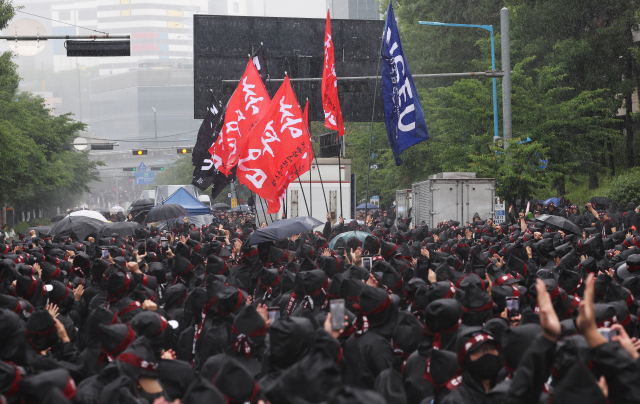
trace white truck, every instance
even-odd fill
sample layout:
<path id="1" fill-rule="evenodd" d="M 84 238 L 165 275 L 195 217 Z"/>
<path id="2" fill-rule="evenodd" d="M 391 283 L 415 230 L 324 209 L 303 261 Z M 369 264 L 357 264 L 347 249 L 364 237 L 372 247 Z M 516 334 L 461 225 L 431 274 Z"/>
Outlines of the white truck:
<path id="1" fill-rule="evenodd" d="M 412 206 L 411 210 L 412 224 L 418 225 L 424 221 L 430 228 L 436 227 L 439 222 L 450 220 L 458 221 L 462 224 L 472 222 L 474 214 L 477 213 L 483 220 L 488 218 L 495 219 L 495 178 L 477 178 L 475 172 L 445 172 L 429 176 L 427 180 L 412 184 Z"/>
<path id="2" fill-rule="evenodd" d="M 285 200 L 279 212 L 271 215 L 267 214 L 267 202 L 258 197 L 254 196 L 256 205 L 257 223 L 261 223 L 265 221 L 269 224 L 276 220 L 281 219 L 285 206 L 287 210 L 287 218 L 303 216 L 311 216 L 325 223 L 327 212 L 334 212 L 338 218 L 341 214 L 346 218 L 352 217 L 352 204 L 353 198 L 351 182 L 351 162 L 347 159 L 340 159 L 340 173 L 338 169 L 338 158 L 318 158 L 317 162 L 320 169 L 320 175 L 314 159 L 310 172 L 303 173 L 300 177 L 300 182 L 296 179 L 289 185 Z M 340 183 L 342 183 L 342 189 L 340 192 Z"/>

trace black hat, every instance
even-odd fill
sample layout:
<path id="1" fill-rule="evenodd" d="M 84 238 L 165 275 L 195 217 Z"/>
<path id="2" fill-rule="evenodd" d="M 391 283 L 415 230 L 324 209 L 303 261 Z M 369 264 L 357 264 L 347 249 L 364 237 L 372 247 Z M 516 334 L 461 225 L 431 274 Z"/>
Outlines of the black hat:
<path id="1" fill-rule="evenodd" d="M 27 321 L 26 327 L 27 329 L 27 336 L 34 348 L 39 352 L 51 347 L 58 339 L 56 328 L 56 324 L 53 318 L 45 308 L 42 307 L 35 309 Z"/>
<path id="2" fill-rule="evenodd" d="M 244 354 L 247 359 L 251 356 L 255 344 L 259 338 L 266 336 L 267 332 L 265 321 L 252 305 L 248 305 L 241 310 L 233 321 L 232 330 L 233 336 L 235 340 L 233 344 L 233 352 L 239 354 Z"/>
<path id="3" fill-rule="evenodd" d="M 138 314 L 131 320 L 131 327 L 138 336 L 143 336 L 151 339 L 164 333 L 169 322 L 161 315 L 152 311 L 144 311 Z"/>
<path id="4" fill-rule="evenodd" d="M 138 380 L 142 377 L 156 378 L 157 374 L 158 364 L 151 348 L 150 341 L 144 337 L 138 337 L 130 346 L 117 356 L 116 362 L 120 372 L 134 380 Z"/>
<path id="5" fill-rule="evenodd" d="M 258 384 L 254 379 L 251 373 L 241 363 L 234 359 L 231 359 L 222 366 L 215 381 L 215 385 L 231 403 L 237 403 L 254 402 L 259 391 Z"/>
<path id="6" fill-rule="evenodd" d="M 465 290 L 465 294 L 462 303 L 464 312 L 462 322 L 468 325 L 479 325 L 484 323 L 491 314 L 495 304 L 490 295 L 479 286 L 473 283 Z"/>
<path id="7" fill-rule="evenodd" d="M 16 313 L 2 308 L 0 310 L 0 359 L 7 360 L 14 356 L 19 347 L 21 346 L 26 330 L 25 324 Z"/>
<path id="8" fill-rule="evenodd" d="M 374 382 L 374 390 L 383 396 L 388 404 L 407 404 L 407 395 L 404 389 L 402 375 L 394 369 L 384 369 L 376 378 Z"/>
<path id="9" fill-rule="evenodd" d="M 395 326 L 398 319 L 398 307 L 392 303 L 391 297 L 382 289 L 373 287 L 366 284 L 360 295 L 359 301 L 352 307 L 362 316 L 367 316 L 368 324 L 364 323 L 358 324 L 359 328 L 364 332 L 368 331 L 368 327 L 373 328 L 378 328 L 389 327 L 392 331 Z"/>
<path id="10" fill-rule="evenodd" d="M 324 256 L 320 255 L 316 261 L 321 269 L 330 277 L 334 276 L 336 273 L 344 271 L 344 261 L 343 257 L 339 256 Z"/>
<path id="11" fill-rule="evenodd" d="M 432 283 L 427 287 L 426 292 L 426 298 L 429 303 L 439 299 L 448 299 L 455 298 L 456 296 L 457 289 L 453 283 L 448 280 L 444 280 L 446 281 L 441 281 Z"/>
<path id="12" fill-rule="evenodd" d="M 315 345 L 316 333 L 310 320 L 303 317 L 285 317 L 277 320 L 270 326 L 269 331 L 270 340 L 269 357 L 269 364 L 281 368 L 287 368 L 298 361 L 309 353 Z"/>
<path id="13" fill-rule="evenodd" d="M 216 308 L 219 313 L 226 314 L 236 313 L 242 307 L 247 296 L 238 288 L 232 285 L 226 285 L 219 288 L 216 293 Z"/>
<path id="14" fill-rule="evenodd" d="M 376 237 L 371 235 L 367 235 L 363 244 L 363 250 L 368 251 L 373 254 L 377 254 L 380 248 L 380 240 Z"/>
<path id="15" fill-rule="evenodd" d="M 597 273 L 598 271 L 596 261 L 594 257 L 589 257 L 579 263 L 578 267 L 579 269 L 583 269 L 588 272 L 593 273 Z"/>
<path id="16" fill-rule="evenodd" d="M 398 321 L 392 338 L 394 347 L 394 353 L 401 356 L 406 360 L 414 351 L 418 350 L 418 346 L 422 339 L 422 334 L 424 330 L 422 323 L 411 313 L 407 311 L 400 311 Z"/>
<path id="17" fill-rule="evenodd" d="M 0 394 L 7 398 L 11 398 L 17 393 L 19 392 L 20 387 L 19 383 L 22 377 L 23 377 L 19 369 L 16 365 L 0 361 Z"/>
<path id="18" fill-rule="evenodd" d="M 458 354 L 458 363 L 463 366 L 466 356 L 483 344 L 487 342 L 496 342 L 494 336 L 487 330 L 479 326 L 464 326 L 459 329 L 456 343 L 456 347 Z"/>
<path id="19" fill-rule="evenodd" d="M 182 399 L 183 404 L 200 404 L 204 403 L 213 404 L 226 404 L 227 401 L 223 394 L 210 382 L 201 377 L 197 377 L 195 381 L 191 385 Z"/>
<path id="20" fill-rule="evenodd" d="M 559 286 L 565 290 L 569 294 L 573 294 L 582 286 L 583 282 L 582 278 L 578 272 L 568 269 L 564 269 L 560 274 L 558 278 L 558 282 Z"/>
<path id="21" fill-rule="evenodd" d="M 424 314 L 425 329 L 427 330 L 427 333 L 434 336 L 434 347 L 440 348 L 440 343 L 439 334 L 453 332 L 458 329 L 460 323 L 460 319 L 463 313 L 463 308 L 457 300 L 453 299 L 439 299 L 430 303 L 426 308 Z"/>
<path id="22" fill-rule="evenodd" d="M 121 299 L 127 295 L 131 286 L 131 276 L 127 273 L 120 272 L 118 271 L 114 271 L 109 275 L 107 287 L 107 295 L 111 301 L 116 301 Z"/>
<path id="23" fill-rule="evenodd" d="M 460 367 L 457 355 L 450 351 L 433 349 L 435 350 L 431 350 L 430 356 L 427 360 L 427 364 L 425 370 L 424 378 L 432 383 L 436 387 L 441 387 L 445 385 L 458 374 Z"/>
<path id="24" fill-rule="evenodd" d="M 640 276 L 640 254 L 633 254 L 628 257 L 626 261 L 626 265 L 621 266 L 617 269 L 616 274 L 622 279 L 626 279 L 630 277 L 636 277 Z"/>
<path id="25" fill-rule="evenodd" d="M 382 241 L 381 243 L 380 241 L 381 247 L 381 253 L 382 257 L 386 260 L 389 260 L 395 256 L 398 247 L 396 244 L 388 242 Z"/>
<path id="26" fill-rule="evenodd" d="M 98 327 L 100 335 L 101 348 L 105 356 L 112 359 L 114 358 L 122 352 L 134 342 L 136 335 L 130 324 L 113 324 L 109 325 L 101 324 Z"/>
<path id="27" fill-rule="evenodd" d="M 567 374 L 565 375 L 555 387 L 553 393 L 553 402 L 562 403 L 602 404 L 606 403 L 607 401 L 602 391 L 596 382 L 592 372 L 580 362 L 579 362 L 574 364 Z"/>
<path id="28" fill-rule="evenodd" d="M 65 398 L 69 400 L 73 399 L 76 395 L 77 389 L 74 381 L 67 370 L 60 368 L 59 369 L 49 370 L 27 377 L 19 381 L 20 390 L 26 398 L 35 402 L 42 402 L 51 390 L 51 389 L 56 388 L 60 390 Z"/>
<path id="29" fill-rule="evenodd" d="M 117 314 L 101 305 L 94 309 L 89 315 L 87 321 L 88 329 L 90 337 L 94 339 L 98 337 L 100 332 L 99 325 L 102 324 L 107 325 L 116 324 L 120 323 Z"/>
<path id="30" fill-rule="evenodd" d="M 163 389 L 171 401 L 182 398 L 191 384 L 196 380 L 196 374 L 191 365 L 187 362 L 180 360 L 161 360 L 158 365 L 157 372 L 157 378 L 159 379 Z"/>
<path id="31" fill-rule="evenodd" d="M 504 332 L 501 340 L 506 368 L 509 372 L 515 371 L 523 355 L 532 344 L 536 337 L 541 334 L 542 328 L 536 324 L 524 324 L 517 327 L 511 328 Z"/>
<path id="32" fill-rule="evenodd" d="M 224 275 L 228 273 L 228 266 L 226 262 L 222 259 L 215 255 L 209 255 L 207 258 L 206 271 L 207 275 Z"/>

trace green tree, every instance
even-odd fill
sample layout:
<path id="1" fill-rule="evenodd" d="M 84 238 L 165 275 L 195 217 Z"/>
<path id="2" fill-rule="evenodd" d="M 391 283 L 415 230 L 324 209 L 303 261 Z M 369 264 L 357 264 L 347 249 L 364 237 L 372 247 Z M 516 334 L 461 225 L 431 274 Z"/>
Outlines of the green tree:
<path id="1" fill-rule="evenodd" d="M 0 57 L 0 141 L 4 145 L 0 154 L 0 206 L 11 205 L 18 210 L 23 210 L 71 205 L 85 192 L 89 192 L 88 183 L 99 179 L 89 173 L 102 163 L 89 161 L 87 153 L 80 153 L 69 150 L 69 146 L 80 131 L 86 128 L 84 124 L 72 120 L 71 115 L 53 116 L 45 105 L 43 99 L 27 93 L 18 93 L 19 76 L 11 52 L 5 52 Z M 4 28 L 16 12 L 11 2 L 0 0 L 0 29 Z"/>

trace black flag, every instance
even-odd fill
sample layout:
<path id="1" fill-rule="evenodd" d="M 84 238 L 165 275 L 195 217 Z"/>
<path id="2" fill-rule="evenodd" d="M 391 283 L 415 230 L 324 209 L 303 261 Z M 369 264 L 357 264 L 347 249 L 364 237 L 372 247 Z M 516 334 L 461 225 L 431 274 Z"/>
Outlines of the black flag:
<path id="1" fill-rule="evenodd" d="M 216 139 L 219 128 L 217 127 L 223 120 L 223 114 L 221 113 L 221 109 L 215 97 L 212 92 L 211 97 L 211 101 L 204 119 L 198 132 L 196 144 L 193 150 L 192 157 L 192 164 L 196 167 L 202 164 L 203 160 L 210 157 L 208 150 Z"/>
<path id="2" fill-rule="evenodd" d="M 192 184 L 204 192 L 210 185 L 214 184 L 214 197 L 227 185 L 235 178 L 234 173 L 228 178 L 214 167 L 209 150 L 211 146 L 217 139 L 224 121 L 224 114 L 226 109 L 221 111 L 220 106 L 212 93 L 210 106 L 198 132 L 196 144 L 193 151 L 192 160 L 194 168 Z"/>
<path id="3" fill-rule="evenodd" d="M 268 72 L 264 52 L 262 44 L 254 53 L 252 56 L 253 63 L 258 71 L 263 82 L 266 84 L 266 80 L 268 75 Z"/>

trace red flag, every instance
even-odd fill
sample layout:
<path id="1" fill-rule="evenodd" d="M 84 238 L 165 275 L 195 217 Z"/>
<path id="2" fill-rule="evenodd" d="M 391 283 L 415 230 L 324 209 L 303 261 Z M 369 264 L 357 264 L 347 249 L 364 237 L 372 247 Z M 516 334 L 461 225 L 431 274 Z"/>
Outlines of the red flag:
<path id="1" fill-rule="evenodd" d="M 324 64 L 322 86 L 322 96 L 323 108 L 325 116 L 325 127 L 339 132 L 339 136 L 344 136 L 344 128 L 341 110 L 338 97 L 337 78 L 335 71 L 335 65 L 330 23 L 330 14 L 328 9 L 327 14 L 325 37 L 324 42 Z"/>
<path id="2" fill-rule="evenodd" d="M 288 77 L 287 77 L 274 97 L 270 106 L 263 117 L 250 131 L 246 145 L 238 163 L 237 175 L 240 181 L 261 197 L 269 202 L 275 202 L 293 179 L 309 170 L 308 153 L 310 145 L 310 137 Z"/>
<path id="3" fill-rule="evenodd" d="M 264 116 L 270 104 L 270 98 L 258 72 L 251 59 L 250 60 L 238 86 L 228 103 L 223 127 L 217 140 L 209 150 L 215 167 L 221 172 L 228 176 L 234 166 L 238 163 L 239 157 L 242 153 L 252 126 Z"/>
<path id="4" fill-rule="evenodd" d="M 304 118 L 304 122 L 306 125 L 308 129 L 309 127 L 309 120 L 308 109 L 309 103 L 307 98 L 303 114 Z"/>

